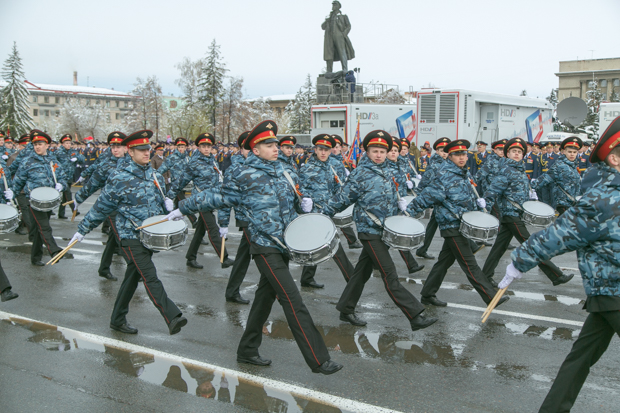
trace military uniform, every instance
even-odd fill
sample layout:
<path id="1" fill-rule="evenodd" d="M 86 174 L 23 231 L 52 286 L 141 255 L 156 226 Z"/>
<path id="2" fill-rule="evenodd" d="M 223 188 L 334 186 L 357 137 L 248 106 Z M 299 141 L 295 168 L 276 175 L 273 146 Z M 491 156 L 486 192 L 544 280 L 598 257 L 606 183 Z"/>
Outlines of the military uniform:
<path id="1" fill-rule="evenodd" d="M 83 156 L 71 148 L 65 149 L 62 145 L 63 142 L 72 140 L 71 135 L 67 134 L 62 136 L 60 140 L 61 146 L 54 152 L 65 174 L 67 185 L 62 193 L 61 205 L 59 206 L 58 213 L 58 218 L 65 218 L 65 206 L 62 204 L 72 200 L 72 196 L 71 187 L 76 167 L 76 163 L 82 163 L 86 160 Z M 71 211 L 75 210 L 72 202 L 70 206 Z"/>
<path id="2" fill-rule="evenodd" d="M 554 164 L 558 157 L 554 152 L 548 153 L 546 151 L 540 155 L 541 171 L 541 175 L 539 179 L 543 177 L 549 170 Z M 541 201 L 550 205 L 554 204 L 553 203 L 552 188 L 549 186 L 537 186 L 535 182 L 532 185 L 536 190 Z"/>
<path id="3" fill-rule="evenodd" d="M 490 185 L 495 176 L 499 173 L 501 157 L 494 152 L 493 152 L 488 155 L 482 167 L 475 176 L 475 180 L 478 187 L 477 191 L 481 196 Z M 503 149 L 506 142 L 506 140 L 500 140 L 493 143 L 492 146 L 493 150 L 498 149 Z M 491 214 L 495 216 L 498 219 L 502 219 L 497 208 L 491 207 L 489 210 Z"/>
<path id="4" fill-rule="evenodd" d="M 168 190 L 182 178 L 185 168 L 189 163 L 192 158 L 188 148 L 189 142 L 184 138 L 180 137 L 175 140 L 175 146 L 184 146 L 187 148 L 185 152 L 181 153 L 177 148 L 171 155 L 166 158 L 163 164 L 157 171 L 163 175 L 168 173 L 169 177 L 166 181 L 166 185 Z M 186 198 L 185 191 L 181 189 L 173 200 L 176 206 L 178 206 L 178 202 Z M 189 215 L 188 217 L 194 227 L 197 222 L 197 218 L 193 215 Z"/>
<path id="5" fill-rule="evenodd" d="M 577 168 L 580 175 L 584 175 L 582 174 L 592 165 L 589 160 L 589 156 L 590 155 L 585 152 L 578 154 L 577 161 Z"/>

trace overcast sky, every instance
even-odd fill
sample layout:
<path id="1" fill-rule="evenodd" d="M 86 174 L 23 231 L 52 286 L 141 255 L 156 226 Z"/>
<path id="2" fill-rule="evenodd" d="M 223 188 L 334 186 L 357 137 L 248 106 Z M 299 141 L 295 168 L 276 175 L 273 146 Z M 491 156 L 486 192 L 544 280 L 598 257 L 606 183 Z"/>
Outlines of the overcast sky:
<path id="1" fill-rule="evenodd" d="M 331 0 L 213 0 L 140 1 L 0 0 L 0 62 L 7 58 L 14 40 L 22 57 L 27 80 L 40 83 L 72 84 L 72 71 L 78 71 L 79 85 L 101 86 L 130 92 L 137 77 L 157 76 L 165 94 L 181 93 L 174 82 L 179 72 L 174 66 L 186 56 L 194 59 L 203 58 L 213 38 L 219 44 L 230 75 L 243 77 L 246 97 L 296 93 L 308 73 L 314 80 L 324 67 L 322 22 L 331 10 Z M 530 96 L 546 97 L 558 84 L 556 73 L 562 60 L 620 57 L 620 29 L 617 23 L 620 15 L 620 0 L 515 0 L 509 1 L 449 0 L 341 0 L 343 13 L 348 15 L 352 25 L 350 37 L 357 56 L 348 66 L 362 68 L 357 82 L 378 81 L 399 86 L 401 91 L 429 86 L 469 89 L 517 95 L 525 88 Z M 335 71 L 341 64 L 334 62 Z"/>

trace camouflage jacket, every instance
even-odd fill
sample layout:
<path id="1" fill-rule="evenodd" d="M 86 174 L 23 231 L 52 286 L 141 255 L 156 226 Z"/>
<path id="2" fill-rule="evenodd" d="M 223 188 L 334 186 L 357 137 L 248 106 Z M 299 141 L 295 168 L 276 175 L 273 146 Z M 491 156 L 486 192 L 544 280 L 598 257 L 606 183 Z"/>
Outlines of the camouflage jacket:
<path id="1" fill-rule="evenodd" d="M 398 163 L 402 170 L 408 175 L 406 179 L 411 180 L 417 175 L 416 171 L 412 167 L 413 163 L 410 160 L 408 155 L 406 156 L 398 156 Z M 431 168 L 435 160 L 435 155 L 431 156 L 430 161 L 429 159 L 429 164 L 426 169 L 425 174 Z"/>
<path id="2" fill-rule="evenodd" d="M 583 187 L 587 191 L 577 204 L 565 212 L 549 227 L 532 235 L 529 239 L 511 254 L 513 264 L 519 271 L 526 272 L 541 262 L 571 251 L 577 251 L 578 264 L 587 296 L 620 296 L 620 173 L 603 163 L 597 163 L 587 171 L 584 177 Z"/>
<path id="3" fill-rule="evenodd" d="M 345 170 L 346 169 L 343 162 L 343 156 L 341 155 L 330 155 L 328 159 L 328 161 L 332 166 L 336 172 L 338 176 L 338 177 L 343 183 L 346 181 L 347 177 Z"/>
<path id="4" fill-rule="evenodd" d="M 96 202 L 78 226 L 80 234 L 85 235 L 104 221 L 112 212 L 117 211 L 116 224 L 120 239 L 139 239 L 139 230 L 134 229 L 141 225 L 143 221 L 152 216 L 167 214 L 164 204 L 164 198 L 155 183 L 154 174 L 160 183 L 164 182 L 162 176 L 151 167 L 150 163 L 143 167 L 133 161 L 123 163 L 112 172 Z"/>
<path id="5" fill-rule="evenodd" d="M 289 172 L 291 172 L 298 173 L 299 169 L 293 157 L 294 156 L 289 157 L 285 156 L 283 152 L 279 149 L 278 159 L 283 165 L 285 169 Z"/>
<path id="6" fill-rule="evenodd" d="M 72 182 L 73 180 L 75 169 L 77 163 L 84 163 L 86 158 L 74 149 L 67 150 L 62 146 L 55 151 L 55 155 L 65 174 L 65 180 L 68 182 Z M 71 161 L 72 157 L 78 159 L 74 162 Z"/>
<path id="7" fill-rule="evenodd" d="M 176 149 L 172 154 L 165 159 L 163 164 L 158 170 L 159 174 L 164 174 L 165 172 L 170 171 L 170 182 L 174 183 L 181 179 L 183 175 L 186 165 L 189 164 L 191 157 L 188 156 L 188 151 L 181 153 Z"/>
<path id="8" fill-rule="evenodd" d="M 271 237 L 275 237 L 284 245 L 283 235 L 286 228 L 298 215 L 301 211 L 296 193 L 283 174 L 284 168 L 281 161 L 265 161 L 251 153 L 246 160 L 236 179 L 219 191 L 215 189 L 208 189 L 193 195 L 180 203 L 179 207 L 181 212 L 186 215 L 202 211 L 218 209 L 225 206 L 240 207 L 247 211 L 249 223 L 248 229 L 251 238 L 251 242 L 260 246 L 276 248 L 285 252 Z M 296 174 L 290 174 L 293 181 L 298 185 L 299 181 Z"/>
<path id="9" fill-rule="evenodd" d="M 407 174 L 402 164 L 397 161 L 401 158 L 399 157 L 396 162 L 386 159 L 385 163 L 387 164 L 387 170 L 390 171 L 392 177 L 394 181 L 397 185 L 398 191 L 401 197 L 407 196 L 407 188 L 406 184 L 407 180 Z"/>
<path id="10" fill-rule="evenodd" d="M 436 176 L 432 183 L 423 190 L 408 206 L 407 211 L 412 215 L 416 215 L 428 208 L 435 207 L 435 211 L 436 217 L 440 230 L 458 229 L 460 226 L 462 213 L 478 210 L 476 201 L 476 197 L 471 187 L 470 178 L 467 167 L 461 168 L 457 166 L 448 158 L 437 172 Z"/>
<path id="11" fill-rule="evenodd" d="M 487 210 L 491 210 L 494 204 L 497 204 L 501 216 L 521 217 L 521 210 L 514 206 L 510 201 L 512 201 L 521 207 L 525 201 L 529 201 L 529 181 L 525 172 L 525 165 L 523 161 L 517 162 L 511 159 L 505 158 L 501 158 L 499 163 L 500 169 L 499 174 L 495 175 L 484 195 L 487 205 Z"/>
<path id="12" fill-rule="evenodd" d="M 479 194 L 484 193 L 489 187 L 491 183 L 494 178 L 499 172 L 499 163 L 502 158 L 493 152 L 488 155 L 482 167 L 475 176 L 475 180 L 479 187 L 478 190 Z"/>
<path id="13" fill-rule="evenodd" d="M 445 162 L 444 158 L 436 153 L 432 155 L 430 165 L 425 172 L 418 186 L 414 189 L 414 193 L 417 195 L 419 194 L 434 181 L 436 175 L 438 171 Z"/>
<path id="14" fill-rule="evenodd" d="M 105 160 L 98 162 L 94 172 L 91 177 L 75 195 L 75 199 L 77 203 L 81 204 L 90 196 L 98 190 L 103 188 L 105 185 L 107 180 L 113 171 L 121 164 L 123 159 L 130 160 L 130 156 L 126 155 L 118 158 L 113 156 L 106 157 Z"/>
<path id="15" fill-rule="evenodd" d="M 561 155 L 553 164 L 546 173 L 543 174 L 532 186 L 534 189 L 541 188 L 546 185 L 552 185 L 552 193 L 553 207 L 562 206 L 569 207 L 575 204 L 574 198 L 579 195 L 581 192 L 581 178 L 577 169 L 577 162 L 568 160 L 565 155 Z"/>
<path id="16" fill-rule="evenodd" d="M 23 189 L 27 197 L 33 189 L 40 187 L 55 187 L 55 183 L 50 162 L 58 166 L 55 171 L 57 182 L 63 185 L 63 188 L 66 189 L 67 183 L 65 179 L 65 175 L 55 156 L 50 154 L 44 156 L 38 155 L 33 152 L 30 156 L 23 161 L 14 176 L 12 186 L 15 194 L 18 194 Z"/>
<path id="17" fill-rule="evenodd" d="M 80 177 L 84 179 L 84 180 L 88 180 L 97 169 L 99 164 L 105 161 L 111 157 L 111 150 L 108 148 L 92 163 L 85 169 L 81 172 Z M 84 160 L 85 163 L 85 158 L 83 155 L 82 157 Z"/>
<path id="18" fill-rule="evenodd" d="M 353 217 L 359 233 L 378 235 L 383 234 L 383 228 L 375 223 L 365 211 L 372 213 L 382 222 L 388 217 L 398 215 L 397 198 L 397 189 L 386 161 L 381 164 L 374 163 L 367 157 L 363 157 L 356 168 L 351 173 L 342 190 L 332 197 L 323 207 L 323 213 L 332 216 L 355 203 Z"/>
<path id="19" fill-rule="evenodd" d="M 22 162 L 26 159 L 32 154 L 34 154 L 34 145 L 30 142 L 21 150 L 17 153 L 16 157 L 13 162 L 9 165 L 7 177 L 12 177 L 16 174 L 17 170 Z"/>
<path id="20" fill-rule="evenodd" d="M 196 155 L 192 156 L 190 161 L 184 167 L 183 172 L 178 180 L 173 180 L 172 185 L 167 195 L 170 199 L 174 199 L 182 189 L 192 181 L 194 185 L 193 194 L 207 189 L 212 189 L 219 190 L 221 185 L 220 178 L 221 174 L 214 156 L 210 155 L 206 156 L 198 152 Z M 158 170 L 161 171 L 165 164 Z"/>
<path id="21" fill-rule="evenodd" d="M 322 206 L 336 193 L 340 190 L 340 185 L 332 170 L 335 166 L 328 160 L 325 162 L 320 161 L 314 153 L 299 174 L 301 184 L 301 192 L 304 197 L 310 197 L 313 201 L 313 208 L 312 212 L 321 212 Z"/>
<path id="22" fill-rule="evenodd" d="M 222 186 L 224 188 L 237 188 L 237 177 L 245 167 L 245 158 L 239 153 L 231 156 L 231 166 L 227 168 L 224 174 L 224 180 Z M 230 207 L 224 207 L 218 211 L 218 223 L 220 227 L 228 227 L 230 223 Z M 234 206 L 235 218 L 239 227 L 240 221 L 248 222 L 247 213 L 244 212 L 243 206 Z"/>

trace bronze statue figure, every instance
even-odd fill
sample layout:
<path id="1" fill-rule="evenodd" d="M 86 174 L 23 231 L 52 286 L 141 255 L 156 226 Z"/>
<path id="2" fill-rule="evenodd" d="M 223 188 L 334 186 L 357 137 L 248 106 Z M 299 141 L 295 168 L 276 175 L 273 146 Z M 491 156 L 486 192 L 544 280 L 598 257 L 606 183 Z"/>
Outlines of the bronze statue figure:
<path id="1" fill-rule="evenodd" d="M 338 0 L 332 2 L 332 10 L 330 14 L 323 23 L 321 27 L 325 30 L 324 43 L 324 59 L 327 63 L 327 73 L 333 72 L 333 60 L 339 60 L 342 65 L 342 70 L 345 74 L 348 70 L 347 60 L 352 60 L 355 56 L 354 50 L 348 35 L 351 29 L 351 25 L 347 16 L 340 12 L 341 4 Z"/>

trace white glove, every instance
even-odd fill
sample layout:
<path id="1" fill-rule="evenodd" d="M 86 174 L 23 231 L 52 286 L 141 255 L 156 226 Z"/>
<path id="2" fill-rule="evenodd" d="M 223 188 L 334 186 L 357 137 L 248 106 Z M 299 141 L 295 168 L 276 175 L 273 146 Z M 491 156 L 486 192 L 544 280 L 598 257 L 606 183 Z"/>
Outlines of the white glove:
<path id="1" fill-rule="evenodd" d="M 70 242 L 70 244 L 74 242 L 76 239 L 78 242 L 82 242 L 84 239 L 86 237 L 78 232 L 76 232 L 73 236 Z"/>
<path id="2" fill-rule="evenodd" d="M 7 160 L 9 156 L 5 154 L 6 155 L 2 155 L 2 159 L 6 160 L 6 158 Z"/>
<path id="3" fill-rule="evenodd" d="M 80 176 L 76 183 L 77 184 L 78 184 L 84 181 L 84 178 Z"/>
<path id="4" fill-rule="evenodd" d="M 223 238 L 227 236 L 228 232 L 228 227 L 223 227 L 219 229 L 220 238 Z"/>
<path id="5" fill-rule="evenodd" d="M 413 189 L 414 187 L 414 186 L 413 182 L 408 180 L 407 182 L 406 180 L 406 185 L 408 189 Z"/>
<path id="6" fill-rule="evenodd" d="M 532 179 L 531 182 L 531 184 L 535 184 L 537 181 L 537 179 Z"/>
<path id="7" fill-rule="evenodd" d="M 183 218 L 183 215 L 178 208 L 169 213 L 166 217 L 169 221 L 173 221 L 171 220 L 177 221 Z"/>
<path id="8" fill-rule="evenodd" d="M 167 178 L 167 183 L 169 184 L 171 182 L 170 178 Z"/>
<path id="9" fill-rule="evenodd" d="M 170 198 L 166 197 L 165 200 L 165 207 L 168 212 L 169 212 L 173 211 L 174 207 L 174 203 L 173 202 Z"/>
<path id="10" fill-rule="evenodd" d="M 56 183 L 55 185 L 55 189 L 60 192 L 64 191 L 63 190 L 63 185 L 59 183 Z"/>
<path id="11" fill-rule="evenodd" d="M 404 212 L 407 208 L 407 201 L 403 198 L 402 198 L 398 200 L 398 209 Z"/>
<path id="12" fill-rule="evenodd" d="M 4 195 L 6 199 L 10 201 L 11 200 L 13 199 L 14 195 L 13 191 L 10 189 L 8 189 L 4 191 Z"/>
<path id="13" fill-rule="evenodd" d="M 73 157 L 74 158 L 70 158 L 71 163 L 72 162 L 76 162 L 77 160 L 77 158 Z"/>
<path id="14" fill-rule="evenodd" d="M 345 168 L 345 173 L 347 177 L 350 175 L 350 171 L 349 170 Z"/>
<path id="15" fill-rule="evenodd" d="M 81 204 L 76 201 L 74 201 L 74 210 L 77 211 L 78 211 L 78 209 Z"/>
<path id="16" fill-rule="evenodd" d="M 507 266 L 506 270 L 506 274 L 498 285 L 499 288 L 501 289 L 505 288 L 509 286 L 513 280 L 522 278 L 523 273 L 522 273 L 514 267 L 514 266 L 512 262 Z"/>
<path id="17" fill-rule="evenodd" d="M 419 174 L 415 176 L 416 179 L 421 180 L 422 178 L 423 177 Z"/>
<path id="18" fill-rule="evenodd" d="M 307 213 L 311 212 L 313 204 L 313 202 L 311 198 L 303 198 L 301 202 L 301 207 L 302 211 Z"/>
<path id="19" fill-rule="evenodd" d="M 532 200 L 538 200 L 538 197 L 536 191 L 532 189 L 533 190 L 530 190 L 529 198 Z"/>
<path id="20" fill-rule="evenodd" d="M 485 208 L 486 206 L 486 202 L 484 198 L 478 198 L 476 201 L 478 206 L 481 208 Z"/>

